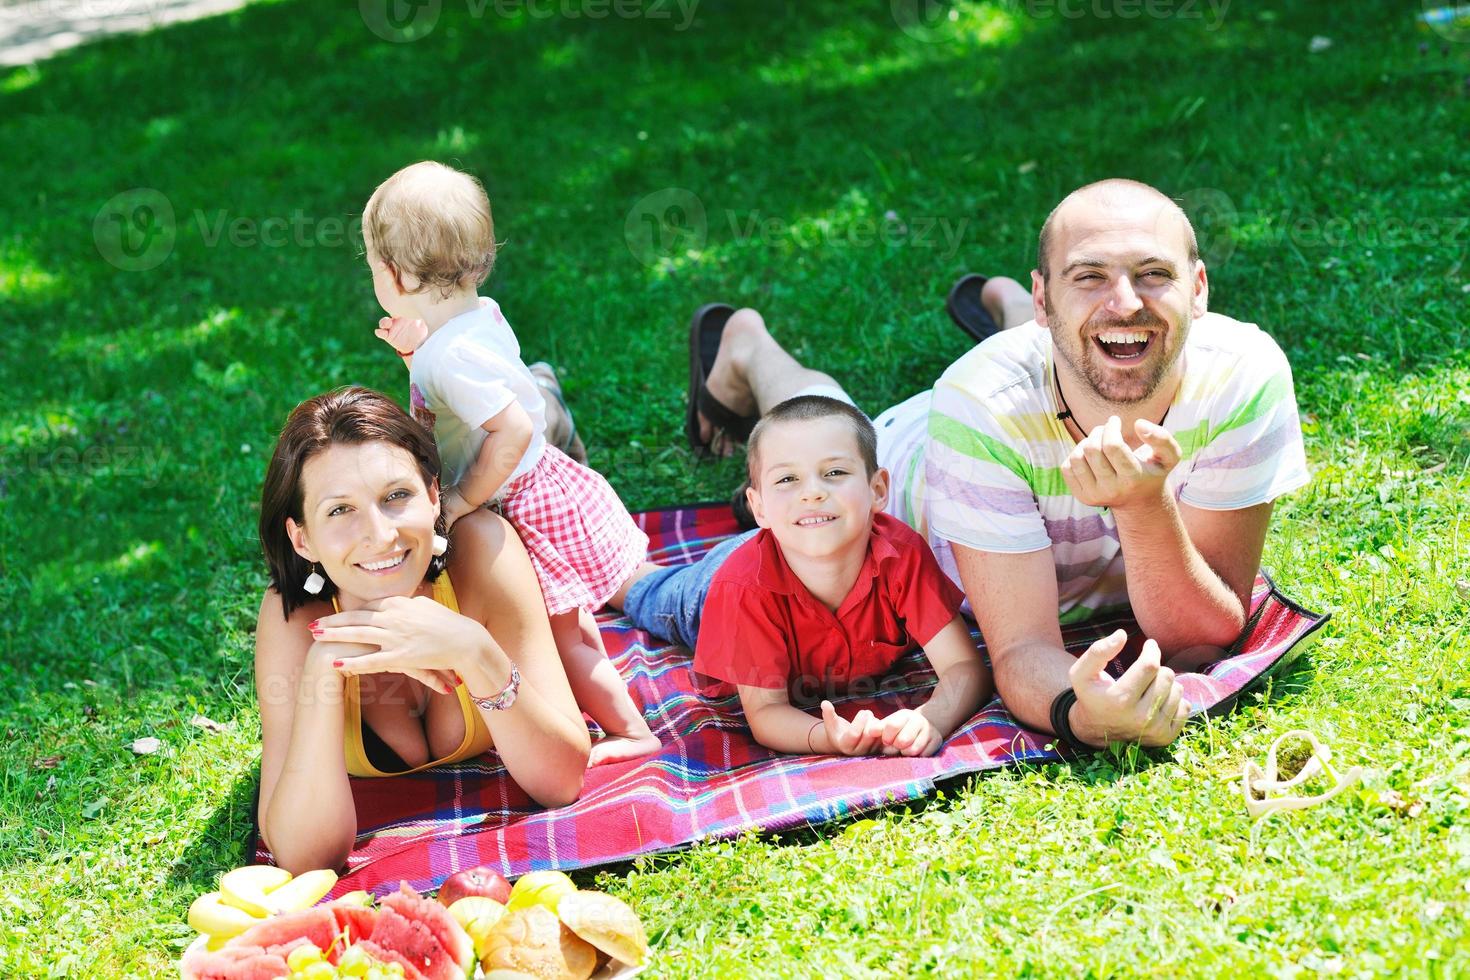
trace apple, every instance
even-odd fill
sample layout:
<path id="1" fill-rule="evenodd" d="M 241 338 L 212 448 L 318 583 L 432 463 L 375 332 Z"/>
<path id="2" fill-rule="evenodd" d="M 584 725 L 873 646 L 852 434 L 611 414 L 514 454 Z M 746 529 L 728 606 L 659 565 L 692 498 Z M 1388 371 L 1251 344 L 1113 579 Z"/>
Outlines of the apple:
<path id="1" fill-rule="evenodd" d="M 489 898 L 503 905 L 507 903 L 511 895 L 512 887 L 505 877 L 489 866 L 482 866 L 458 872 L 447 879 L 441 887 L 437 896 L 440 903 L 448 907 L 463 897 L 480 896 Z"/>

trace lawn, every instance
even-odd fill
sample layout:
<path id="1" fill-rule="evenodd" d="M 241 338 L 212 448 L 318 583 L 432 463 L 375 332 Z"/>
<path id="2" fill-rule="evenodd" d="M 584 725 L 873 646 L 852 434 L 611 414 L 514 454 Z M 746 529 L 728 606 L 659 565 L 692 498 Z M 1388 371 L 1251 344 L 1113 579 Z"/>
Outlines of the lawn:
<path id="1" fill-rule="evenodd" d="M 1464 655 L 1470 594 L 1470 372 L 1465 315 L 1470 287 L 1470 44 L 1416 29 L 1417 3 L 955 2 L 951 19 L 911 19 L 912 2 L 494 3 L 449 3 L 409 41 L 363 4 L 294 0 L 73 50 L 39 66 L 0 72 L 0 382 L 15 404 L 0 412 L 0 730 L 0 976 L 163 977 L 189 936 L 184 910 L 223 870 L 245 862 L 258 760 L 251 635 L 264 576 L 254 532 L 258 490 L 275 432 L 294 403 L 348 381 L 405 395 L 401 366 L 370 333 L 378 315 L 353 223 L 377 180 L 421 157 L 455 162 L 486 180 L 504 247 L 490 284 L 532 358 L 557 363 L 597 465 L 635 509 L 727 495 L 739 463 L 699 463 L 681 443 L 687 316 L 711 298 L 758 306 L 797 356 L 834 371 L 873 412 L 929 384 L 967 345 L 941 312 L 945 287 L 965 269 L 1025 277 L 1040 220 L 1075 185 L 1116 174 L 1152 181 L 1195 211 L 1212 278 L 1212 309 L 1263 325 L 1292 357 L 1314 482 L 1278 506 L 1265 560 L 1292 596 L 1335 617 L 1303 662 L 1228 718 L 1195 726 L 1175 746 L 956 781 L 925 804 L 780 839 L 755 836 L 580 876 L 635 903 L 654 935 L 654 976 L 1468 974 L 1470 962 L 1470 668 Z M 1251 825 L 1238 794 L 1242 763 L 1294 727 L 1314 729 L 1366 783 L 1322 807 Z M 163 741 L 156 755 L 128 751 L 144 735 Z"/>

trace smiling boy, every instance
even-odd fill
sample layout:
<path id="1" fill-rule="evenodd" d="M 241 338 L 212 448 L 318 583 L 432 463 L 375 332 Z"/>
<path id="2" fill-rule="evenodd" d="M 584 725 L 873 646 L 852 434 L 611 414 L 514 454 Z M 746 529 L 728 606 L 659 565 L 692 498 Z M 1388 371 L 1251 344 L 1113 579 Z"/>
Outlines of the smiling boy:
<path id="1" fill-rule="evenodd" d="M 941 571 L 919 534 L 884 513 L 890 475 L 876 463 L 876 434 L 867 416 L 847 402 L 820 395 L 801 395 L 781 403 L 764 417 L 750 436 L 748 500 L 761 530 L 719 546 L 700 563 L 655 571 L 630 588 L 624 608 L 635 624 L 695 648 L 694 670 L 706 680 L 705 693 L 724 696 L 737 691 L 755 738 L 769 748 L 790 753 L 932 755 L 991 695 L 990 676 L 959 613 L 963 594 Z M 849 720 L 838 715 L 829 699 L 843 693 L 870 691 L 898 658 L 920 645 L 938 676 L 935 689 L 923 705 L 878 717 L 864 709 Z M 792 702 L 820 705 L 820 719 Z"/>

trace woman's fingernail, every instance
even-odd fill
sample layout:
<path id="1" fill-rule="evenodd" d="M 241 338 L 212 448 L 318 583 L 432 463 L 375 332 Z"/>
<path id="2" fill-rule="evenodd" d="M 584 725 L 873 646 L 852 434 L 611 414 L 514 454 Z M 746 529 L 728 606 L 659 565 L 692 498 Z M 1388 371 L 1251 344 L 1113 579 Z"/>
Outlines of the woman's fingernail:
<path id="1" fill-rule="evenodd" d="M 309 630 L 313 631 L 313 632 L 317 631 L 319 620 L 312 620 L 308 625 Z"/>
<path id="2" fill-rule="evenodd" d="M 324 631 L 320 629 L 315 628 L 311 630 L 312 635 L 316 638 L 320 638 L 324 633 Z"/>
<path id="3" fill-rule="evenodd" d="M 334 660 L 331 665 L 335 668 L 340 668 L 344 666 L 344 661 L 340 660 Z"/>

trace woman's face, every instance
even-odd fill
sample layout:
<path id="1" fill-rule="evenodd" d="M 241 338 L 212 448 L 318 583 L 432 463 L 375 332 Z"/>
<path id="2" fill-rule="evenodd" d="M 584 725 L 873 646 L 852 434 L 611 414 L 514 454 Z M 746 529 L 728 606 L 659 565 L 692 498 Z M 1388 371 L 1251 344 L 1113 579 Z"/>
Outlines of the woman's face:
<path id="1" fill-rule="evenodd" d="M 414 457 L 403 448 L 382 441 L 353 445 L 337 444 L 309 459 L 302 469 L 303 524 L 287 518 L 287 530 L 296 552 L 308 561 L 317 562 L 343 595 L 362 601 L 413 594 L 423 581 L 432 557 L 431 546 L 440 505 L 435 487 L 426 487 Z"/>

